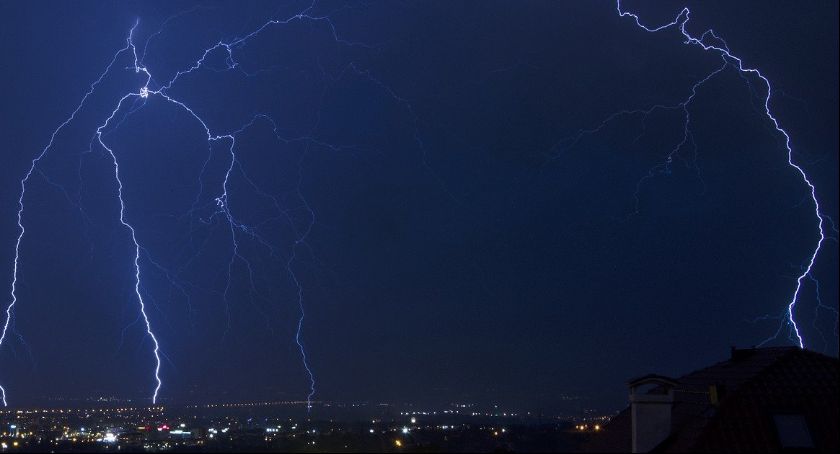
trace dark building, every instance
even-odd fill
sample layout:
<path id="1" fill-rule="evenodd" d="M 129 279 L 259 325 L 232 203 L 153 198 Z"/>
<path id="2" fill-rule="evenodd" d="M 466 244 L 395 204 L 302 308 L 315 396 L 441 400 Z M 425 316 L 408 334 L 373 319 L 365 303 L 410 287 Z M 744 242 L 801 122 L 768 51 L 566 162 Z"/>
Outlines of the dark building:
<path id="1" fill-rule="evenodd" d="M 730 359 L 674 379 L 650 374 L 630 381 L 630 406 L 615 417 L 588 446 L 589 450 L 602 452 L 760 452 L 801 451 L 838 452 L 840 446 L 840 398 L 840 360 L 793 346 L 784 348 L 733 349 Z"/>

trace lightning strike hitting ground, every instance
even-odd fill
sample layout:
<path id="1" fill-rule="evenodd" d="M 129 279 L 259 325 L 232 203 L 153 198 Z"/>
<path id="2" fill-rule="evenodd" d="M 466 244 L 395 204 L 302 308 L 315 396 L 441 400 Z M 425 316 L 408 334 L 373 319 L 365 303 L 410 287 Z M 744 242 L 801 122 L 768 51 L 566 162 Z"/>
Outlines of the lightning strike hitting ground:
<path id="1" fill-rule="evenodd" d="M 126 46 L 117 52 L 101 74 L 90 86 L 89 90 L 85 93 L 80 102 L 68 118 L 57 127 L 53 132 L 48 143 L 32 161 L 28 170 L 20 182 L 21 190 L 18 201 L 17 222 L 19 233 L 15 243 L 15 250 L 11 291 L 11 301 L 6 309 L 6 317 L 0 337 L 0 346 L 1 348 L 8 332 L 13 313 L 14 307 L 17 302 L 16 289 L 17 291 L 18 267 L 20 255 L 20 246 L 25 234 L 23 223 L 24 199 L 26 190 L 26 186 L 36 169 L 37 165 L 44 157 L 51 148 L 58 133 L 73 120 L 88 98 L 94 91 L 96 87 L 110 71 L 119 56 L 133 46 L 130 34 Z M 3 401 L 3 405 L 7 406 L 5 387 L 0 386 L 0 395 Z"/>
<path id="2" fill-rule="evenodd" d="M 826 235 L 826 222 L 832 231 L 836 230 L 831 219 L 821 211 L 815 187 L 802 167 L 795 163 L 790 136 L 773 114 L 770 105 L 773 93 L 769 79 L 757 69 L 746 67 L 741 58 L 732 53 L 727 43 L 711 29 L 705 31 L 698 37 L 690 33 L 686 27 L 690 19 L 690 10 L 684 7 L 671 22 L 656 26 L 646 26 L 638 15 L 622 8 L 621 0 L 616 0 L 616 10 L 619 16 L 631 18 L 638 28 L 650 34 L 676 28 L 684 39 L 684 44 L 697 47 L 707 52 L 715 53 L 721 57 L 722 65 L 709 73 L 690 87 L 688 96 L 680 102 L 671 105 L 659 104 L 647 108 L 619 111 L 610 115 L 594 128 L 582 130 L 573 136 L 562 140 L 554 147 L 555 156 L 561 151 L 573 148 L 585 137 L 600 132 L 610 123 L 622 117 L 639 116 L 645 119 L 655 111 L 680 111 L 683 116 L 682 138 L 665 156 L 664 161 L 654 166 L 638 181 L 634 194 L 635 206 L 631 215 L 639 214 L 640 191 L 647 181 L 657 176 L 670 174 L 673 161 L 684 148 L 691 147 L 696 160 L 697 148 L 691 128 L 691 116 L 689 108 L 703 85 L 729 67 L 735 68 L 753 92 L 748 76 L 756 76 L 766 86 L 766 94 L 760 96 L 763 103 L 763 114 L 771 123 L 775 132 L 783 136 L 788 165 L 797 172 L 809 190 L 810 198 L 814 205 L 814 214 L 820 236 L 796 280 L 795 290 L 787 304 L 782 324 L 773 336 L 763 341 L 762 345 L 777 338 L 785 324 L 790 326 L 792 340 L 801 348 L 805 348 L 805 341 L 796 321 L 795 311 L 805 279 L 813 279 L 818 290 L 818 284 L 812 274 L 813 266 L 825 241 L 834 237 Z M 817 289 L 818 309 L 830 309 L 820 301 Z M 694 162 L 688 164 L 700 177 L 699 169 Z M 761 317 L 758 319 L 768 319 L 776 317 Z"/>
<path id="3" fill-rule="evenodd" d="M 705 31 L 698 37 L 688 32 L 686 27 L 690 19 L 691 11 L 687 8 L 683 8 L 672 22 L 657 26 L 644 25 L 638 14 L 622 9 L 621 0 L 616 1 L 616 11 L 622 17 L 630 17 L 639 28 L 647 32 L 653 33 L 676 27 L 685 39 L 684 43 L 721 56 L 724 61 L 724 66 L 717 69 L 692 87 L 691 94 L 684 102 L 672 107 L 656 106 L 648 110 L 625 112 L 646 114 L 658 108 L 681 108 L 685 114 L 685 138 L 667 156 L 665 163 L 652 170 L 640 181 L 640 185 L 647 179 L 653 176 L 655 170 L 662 169 L 667 171 L 675 153 L 691 140 L 690 127 L 690 117 L 687 107 L 694 97 L 699 86 L 722 70 L 728 64 L 736 68 L 741 74 L 757 76 L 766 85 L 766 94 L 763 99 L 764 112 L 777 132 L 783 136 L 789 166 L 796 170 L 809 189 L 811 199 L 814 205 L 814 214 L 818 224 L 819 237 L 809 258 L 796 280 L 796 287 L 787 306 L 787 320 L 795 336 L 796 341 L 801 348 L 805 348 L 805 341 L 796 322 L 795 311 L 804 280 L 812 275 L 812 269 L 826 237 L 824 226 L 826 218 L 821 210 L 815 187 L 802 167 L 794 163 L 793 152 L 790 136 L 772 113 L 770 105 L 773 91 L 770 82 L 758 69 L 744 66 L 742 59 L 731 52 L 726 42 L 711 29 Z M 638 202 L 638 189 L 635 195 Z M 604 123 L 614 118 L 610 117 Z"/>
<path id="4" fill-rule="evenodd" d="M 234 57 L 234 50 L 269 27 L 289 24 L 294 21 L 308 21 L 326 24 L 330 34 L 337 43 L 350 46 L 365 46 L 364 44 L 347 41 L 341 38 L 329 16 L 313 15 L 314 1 L 307 8 L 285 19 L 271 19 L 246 35 L 228 42 L 220 41 L 204 50 L 200 58 L 187 69 L 178 71 L 172 78 L 155 89 L 149 87 L 155 80 L 143 63 L 149 42 L 159 35 L 161 31 L 150 35 L 139 56 L 134 36 L 139 20 L 130 29 L 125 47 L 118 50 L 99 77 L 92 83 L 71 115 L 54 130 L 48 143 L 32 161 L 30 167 L 20 182 L 21 190 L 18 201 L 17 224 L 20 231 L 16 241 L 11 290 L 11 301 L 5 310 L 6 316 L 0 339 L 0 348 L 8 333 L 17 299 L 18 266 L 21 246 L 26 232 L 23 221 L 24 207 L 27 186 L 39 163 L 51 149 L 57 135 L 73 120 L 96 88 L 111 71 L 115 63 L 125 52 L 130 52 L 133 59 L 133 66 L 126 68 L 145 77 L 145 83 L 135 91 L 125 94 L 108 117 L 95 131 L 95 140 L 109 155 L 113 163 L 120 211 L 119 220 L 128 232 L 133 245 L 134 289 L 147 336 L 152 340 L 155 363 L 154 372 L 155 386 L 151 396 L 152 404 L 157 403 L 163 383 L 160 375 L 162 350 L 146 311 L 141 274 L 141 255 L 149 255 L 138 240 L 135 228 L 127 218 L 119 163 L 116 153 L 104 142 L 103 133 L 108 128 L 115 129 L 132 113 L 140 108 L 135 106 L 113 127 L 111 122 L 123 108 L 123 103 L 130 99 L 146 101 L 149 97 L 159 97 L 185 111 L 202 125 L 209 143 L 229 141 L 230 162 L 221 185 L 221 193 L 215 199 L 217 208 L 210 218 L 220 216 L 228 223 L 233 248 L 228 267 L 228 281 L 223 294 L 227 304 L 232 269 L 239 260 L 248 268 L 252 290 L 255 291 L 252 264 L 240 252 L 238 236 L 240 232 L 273 250 L 271 244 L 250 227 L 238 221 L 231 210 L 228 194 L 230 176 L 238 164 L 235 148 L 236 137 L 260 119 L 272 122 L 276 135 L 277 129 L 274 120 L 263 114 L 256 115 L 251 121 L 235 131 L 223 134 L 213 134 L 207 123 L 186 104 L 170 96 L 167 92 L 181 77 L 201 68 L 206 58 L 215 51 L 222 50 L 227 54 L 227 70 L 238 69 L 238 63 Z M 300 314 L 296 324 L 295 343 L 299 349 L 302 362 L 308 376 L 309 389 L 306 408 L 311 409 L 311 400 L 315 393 L 315 378 L 308 361 L 302 337 L 304 317 L 303 287 L 293 269 L 298 247 L 304 244 L 314 222 L 314 213 L 299 193 L 309 214 L 309 222 L 293 241 L 292 253 L 285 265 L 296 290 Z M 306 140 L 334 149 L 338 148 L 310 138 L 284 139 L 277 135 L 278 139 L 286 141 Z M 0 386 L 4 406 L 8 406 L 5 387 Z M 150 259 L 152 265 L 162 269 L 158 263 Z M 230 313 L 229 306 L 226 310 L 229 319 Z M 194 8 L 175 17 L 191 12 Z M 174 17 L 164 22 L 164 26 Z"/>
<path id="5" fill-rule="evenodd" d="M 116 51 L 105 69 L 91 85 L 71 114 L 53 131 L 46 145 L 34 158 L 20 182 L 17 215 L 18 234 L 16 238 L 10 296 L 0 337 L 0 349 L 13 327 L 14 309 L 18 302 L 19 261 L 26 232 L 24 218 L 26 191 L 33 175 L 43 175 L 38 165 L 51 150 L 59 133 L 74 120 L 89 98 L 121 58 L 131 58 L 134 62 L 126 69 L 144 78 L 146 82 L 125 92 L 109 115 L 93 132 L 94 139 L 112 161 L 119 211 L 119 221 L 129 236 L 133 250 L 133 287 L 139 310 L 138 320 L 144 321 L 145 335 L 153 344 L 155 386 L 150 397 L 153 404 L 158 402 L 163 385 L 161 362 L 164 353 L 147 312 L 147 301 L 155 302 L 144 291 L 141 256 L 172 281 L 173 274 L 152 258 L 143 246 L 124 200 L 118 155 L 103 136 L 119 127 L 127 117 L 144 106 L 149 99 L 157 98 L 185 112 L 203 128 L 210 151 L 204 169 L 210 162 L 213 144 L 226 143 L 228 160 L 223 179 L 213 200 L 213 213 L 201 222 L 219 219 L 226 223 L 230 236 L 231 254 L 227 263 L 227 282 L 222 293 L 229 325 L 231 309 L 228 301 L 234 268 L 244 265 L 249 277 L 251 295 L 258 295 L 254 278 L 254 268 L 240 246 L 240 239 L 247 238 L 264 247 L 274 256 L 275 247 L 253 227 L 241 221 L 231 203 L 231 176 L 238 171 L 246 182 L 260 195 L 272 200 L 279 216 L 288 216 L 275 196 L 262 191 L 246 174 L 237 157 L 237 137 L 258 122 L 269 122 L 278 141 L 287 142 L 300 141 L 333 149 L 340 148 L 312 137 L 284 138 L 278 132 L 277 122 L 268 115 L 258 114 L 236 130 L 223 132 L 214 131 L 192 107 L 170 94 L 172 86 L 183 83 L 183 77 L 201 69 L 210 55 L 221 51 L 225 57 L 225 71 L 239 70 L 246 76 L 252 75 L 241 68 L 235 57 L 235 52 L 264 30 L 298 21 L 323 24 L 334 41 L 340 45 L 370 48 L 367 44 L 344 40 L 339 34 L 329 15 L 314 15 L 315 3 L 285 19 L 271 19 L 249 33 L 226 42 L 219 41 L 200 52 L 199 58 L 164 82 L 158 83 L 144 62 L 150 42 L 161 34 L 162 29 L 150 35 L 139 53 L 134 37 L 139 21 L 130 28 L 125 46 Z M 797 172 L 809 190 L 820 236 L 796 280 L 796 287 L 787 305 L 785 321 L 791 328 L 795 341 L 803 349 L 806 344 L 796 320 L 796 309 L 805 280 L 811 280 L 817 290 L 818 310 L 838 311 L 823 304 L 819 297 L 819 284 L 813 276 L 814 264 L 826 239 L 826 228 L 836 231 L 831 220 L 822 213 L 814 186 L 803 168 L 795 162 L 790 137 L 771 111 L 772 88 L 769 80 L 758 69 L 746 67 L 741 58 L 732 53 L 727 43 L 710 29 L 695 37 L 686 29 L 691 13 L 688 8 L 683 8 L 672 21 L 658 26 L 646 26 L 638 15 L 622 8 L 621 1 L 617 0 L 616 9 L 619 16 L 629 18 L 644 32 L 655 33 L 674 28 L 680 32 L 686 44 L 720 56 L 722 64 L 691 86 L 688 95 L 681 102 L 670 105 L 660 104 L 644 109 L 620 111 L 610 116 L 595 128 L 583 131 L 561 145 L 573 148 L 585 135 L 594 134 L 619 117 L 631 115 L 647 116 L 657 110 L 679 111 L 684 119 L 682 139 L 667 153 L 664 161 L 651 169 L 639 181 L 634 195 L 638 214 L 640 190 L 647 180 L 670 172 L 673 159 L 689 146 L 697 152 L 692 132 L 690 107 L 704 84 L 728 68 L 733 67 L 745 78 L 757 78 L 767 87 L 763 99 L 763 113 L 784 140 L 788 165 Z M 299 312 L 294 339 L 308 380 L 307 409 L 316 393 L 316 381 L 306 353 L 303 332 L 305 318 L 303 285 L 295 269 L 299 248 L 304 247 L 315 223 L 315 213 L 300 190 L 301 173 L 299 161 L 297 195 L 308 217 L 302 229 L 292 224 L 291 252 L 283 264 L 294 289 Z M 425 158 L 425 147 L 419 135 L 418 118 L 410 102 L 373 77 L 369 71 L 350 63 L 342 70 L 364 78 L 380 89 L 413 119 L 416 145 L 423 154 L 423 164 L 430 170 Z M 196 210 L 204 187 L 199 176 L 200 190 L 189 214 Z M 6 389 L 0 386 L 3 405 L 7 405 Z M 164 20 L 162 27 L 175 17 L 192 12 L 195 8 Z M 126 111 L 120 120 L 118 113 Z"/>

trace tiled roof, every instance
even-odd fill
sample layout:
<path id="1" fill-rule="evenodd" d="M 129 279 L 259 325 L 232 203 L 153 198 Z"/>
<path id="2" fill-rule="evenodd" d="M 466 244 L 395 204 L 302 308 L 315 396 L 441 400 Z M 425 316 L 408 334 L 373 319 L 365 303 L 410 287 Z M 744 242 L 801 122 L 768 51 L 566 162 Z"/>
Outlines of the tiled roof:
<path id="1" fill-rule="evenodd" d="M 837 359 L 794 347 L 733 350 L 732 358 L 688 374 L 676 380 L 675 401 L 672 410 L 671 436 L 655 449 L 659 452 L 713 451 L 736 452 L 777 451 L 781 449 L 773 419 L 773 414 L 800 414 L 807 421 L 816 448 L 821 451 L 836 451 L 840 445 L 837 427 L 840 417 L 840 402 L 837 397 L 840 386 L 840 363 Z M 589 447 L 595 451 L 630 451 L 631 421 L 629 407 L 615 417 Z M 710 397 L 710 386 L 717 386 L 719 405 L 713 405 Z"/>

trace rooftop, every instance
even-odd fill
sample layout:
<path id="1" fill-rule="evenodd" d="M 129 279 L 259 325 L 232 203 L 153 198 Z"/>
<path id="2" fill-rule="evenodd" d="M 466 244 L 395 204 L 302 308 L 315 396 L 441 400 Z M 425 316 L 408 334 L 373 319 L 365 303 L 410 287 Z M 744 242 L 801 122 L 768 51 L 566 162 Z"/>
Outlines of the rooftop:
<path id="1" fill-rule="evenodd" d="M 814 447 L 821 451 L 833 451 L 840 447 L 840 440 L 836 428 L 840 414 L 838 391 L 840 381 L 840 362 L 835 358 L 793 347 L 734 349 L 729 359 L 685 375 L 666 384 L 660 384 L 646 392 L 651 393 L 663 393 L 662 386 L 673 386 L 674 402 L 671 408 L 671 434 L 654 451 L 668 452 L 691 451 L 721 451 L 734 452 L 777 451 L 783 449 L 785 435 L 777 418 L 784 416 L 801 418 Z M 593 441 L 590 449 L 598 451 L 628 451 L 631 446 L 632 428 L 631 413 L 629 407 L 617 415 L 604 429 L 601 437 Z M 631 386 L 656 377 L 660 382 L 667 377 L 645 376 L 630 382 Z"/>

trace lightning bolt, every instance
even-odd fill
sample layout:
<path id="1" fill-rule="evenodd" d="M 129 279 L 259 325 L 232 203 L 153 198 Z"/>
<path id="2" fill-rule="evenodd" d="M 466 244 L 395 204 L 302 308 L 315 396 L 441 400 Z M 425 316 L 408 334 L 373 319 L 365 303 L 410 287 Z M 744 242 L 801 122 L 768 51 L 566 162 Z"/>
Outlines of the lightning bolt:
<path id="1" fill-rule="evenodd" d="M 148 38 L 139 56 L 133 37 L 139 21 L 130 28 L 125 47 L 118 50 L 69 116 L 53 131 L 47 144 L 34 158 L 20 182 L 17 216 L 18 235 L 16 240 L 11 287 L 11 299 L 5 311 L 6 316 L 0 336 L 0 349 L 11 327 L 17 298 L 20 251 L 26 231 L 23 220 L 25 192 L 33 174 L 40 174 L 37 166 L 51 149 L 57 136 L 76 116 L 122 55 L 130 52 L 134 62 L 128 69 L 145 78 L 145 83 L 121 97 L 112 112 L 95 131 L 95 140 L 109 155 L 113 163 L 120 211 L 119 220 L 128 233 L 133 245 L 134 289 L 147 336 L 152 340 L 155 361 L 154 376 L 156 384 L 151 397 L 153 404 L 157 402 L 163 384 L 161 376 L 161 347 L 146 311 L 141 272 L 141 255 L 148 257 L 148 253 L 142 246 L 134 226 L 127 218 L 118 155 L 106 143 L 102 135 L 119 127 L 127 117 L 144 106 L 149 97 L 157 97 L 185 111 L 202 126 L 212 156 L 212 143 L 227 142 L 229 161 L 219 193 L 214 199 L 215 209 L 210 219 L 219 218 L 226 222 L 230 235 L 232 251 L 227 267 L 228 279 L 223 294 L 226 304 L 231 286 L 231 275 L 237 263 L 244 263 L 248 271 L 252 292 L 256 293 L 252 266 L 240 249 L 240 236 L 244 235 L 274 252 L 274 247 L 254 228 L 239 221 L 229 201 L 230 177 L 238 169 L 250 185 L 257 189 L 239 164 L 236 152 L 236 137 L 259 120 L 271 122 L 278 139 L 287 142 L 299 140 L 336 149 L 311 137 L 288 139 L 279 136 L 276 123 L 267 115 L 257 115 L 237 130 L 221 133 L 213 133 L 207 122 L 186 104 L 170 95 L 169 90 L 185 76 L 201 68 L 208 56 L 218 51 L 226 55 L 226 70 L 237 70 L 250 77 L 235 59 L 235 51 L 266 29 L 299 21 L 324 23 L 335 41 L 341 45 L 371 47 L 364 44 L 342 39 L 329 15 L 315 15 L 313 3 L 301 11 L 285 19 L 271 19 L 244 36 L 226 42 L 220 41 L 204 49 L 200 57 L 185 69 L 177 71 L 172 78 L 163 83 L 157 83 L 143 62 L 150 41 L 160 35 L 160 30 Z M 822 214 L 815 188 L 803 168 L 794 162 L 791 139 L 772 112 L 770 105 L 773 92 L 770 82 L 758 69 L 746 67 L 740 57 L 732 53 L 725 41 L 709 29 L 697 37 L 685 30 L 691 14 L 688 8 L 682 9 L 673 21 L 654 27 L 645 25 L 637 14 L 622 9 L 621 0 L 616 0 L 616 10 L 620 17 L 630 18 L 643 31 L 650 33 L 676 28 L 685 39 L 685 44 L 719 55 L 723 64 L 694 84 L 688 97 L 674 105 L 657 105 L 647 109 L 620 112 L 609 117 L 597 128 L 581 132 L 570 144 L 575 145 L 583 135 L 596 133 L 612 120 L 625 115 L 647 115 L 658 109 L 682 111 L 684 120 L 684 133 L 682 139 L 670 152 L 663 163 L 654 167 L 640 180 L 635 193 L 637 212 L 640 187 L 648 180 L 661 173 L 668 173 L 673 159 L 686 147 L 696 147 L 690 127 L 691 119 L 689 108 L 702 85 L 728 67 L 734 67 L 744 76 L 758 77 L 766 87 L 766 94 L 763 98 L 764 113 L 775 129 L 784 139 L 788 165 L 797 171 L 809 189 L 820 235 L 807 263 L 798 276 L 795 290 L 787 306 L 787 320 L 792 328 L 799 346 L 804 348 L 805 344 L 795 318 L 795 310 L 805 278 L 813 279 L 812 268 L 827 237 L 824 228 L 827 217 Z M 304 247 L 315 221 L 315 214 L 301 193 L 298 185 L 298 196 L 308 214 L 308 220 L 303 229 L 294 228 L 296 234 L 285 267 L 295 288 L 299 310 L 295 340 L 309 380 L 308 409 L 315 394 L 315 377 L 309 363 L 302 336 L 305 316 L 303 286 L 294 269 L 299 247 Z M 414 118 L 415 137 L 427 168 L 425 148 L 419 135 L 418 120 L 410 103 L 366 72 L 351 64 L 345 69 L 371 80 Z M 132 105 L 119 121 L 111 125 L 129 99 Z M 258 191 L 272 199 L 281 215 L 285 214 L 275 197 Z M 0 386 L 3 404 L 7 405 L 5 388 Z M 148 258 L 152 265 L 163 270 L 157 262 Z M 200 192 L 192 208 L 197 208 Z M 177 275 L 164 270 L 167 276 Z M 202 193 L 204 188 L 199 176 Z M 231 310 L 226 307 L 228 318 Z"/>
<path id="2" fill-rule="evenodd" d="M 770 104 L 773 92 L 769 79 L 758 69 L 745 66 L 742 58 L 732 53 L 726 42 L 711 29 L 705 31 L 699 37 L 691 34 L 686 28 L 691 14 L 689 8 L 683 8 L 671 22 L 656 26 L 645 25 L 638 15 L 622 8 L 621 0 L 616 0 L 616 10 L 619 16 L 632 19 L 637 27 L 646 32 L 653 33 L 676 27 L 685 39 L 684 43 L 718 55 L 728 64 L 734 67 L 744 76 L 752 75 L 761 80 L 766 87 L 766 94 L 763 98 L 764 113 L 773 126 L 776 132 L 784 138 L 784 146 L 787 152 L 787 164 L 800 175 L 802 180 L 808 187 L 819 232 L 819 237 L 809 258 L 796 280 L 796 287 L 787 306 L 787 321 L 791 327 L 800 348 L 805 348 L 805 342 L 795 318 L 795 311 L 805 279 L 811 277 L 814 264 L 827 237 L 824 227 L 826 219 L 821 210 L 815 187 L 802 167 L 794 161 L 790 135 L 780 124 L 779 120 L 773 115 Z M 685 111 L 685 138 L 667 157 L 661 168 L 667 170 L 674 155 L 690 138 L 689 126 L 690 118 L 687 107 L 696 93 L 697 87 L 723 69 L 722 66 L 693 87 L 691 96 L 678 105 Z M 640 183 L 653 175 L 649 173 Z M 638 202 L 638 189 L 635 195 Z"/>
<path id="3" fill-rule="evenodd" d="M 233 251 L 227 266 L 228 278 L 223 294 L 226 305 L 231 287 L 231 275 L 237 262 L 244 263 L 248 271 L 252 294 L 256 293 L 253 266 L 240 250 L 239 235 L 245 235 L 268 249 L 274 256 L 274 247 L 253 228 L 239 221 L 232 210 L 229 197 L 231 175 L 238 169 L 248 183 L 262 195 L 271 198 L 281 215 L 288 215 L 281 208 L 277 198 L 260 190 L 239 165 L 236 152 L 236 137 L 261 119 L 272 124 L 276 138 L 284 142 L 304 141 L 335 150 L 344 148 L 322 142 L 313 137 L 285 138 L 279 134 L 276 122 L 269 115 L 259 114 L 237 130 L 228 133 L 214 134 L 206 121 L 185 103 L 171 96 L 168 92 L 182 77 L 202 68 L 208 56 L 218 51 L 226 53 L 226 70 L 238 70 L 247 76 L 253 76 L 240 67 L 235 58 L 235 50 L 268 28 L 289 24 L 295 21 L 310 21 L 324 24 L 337 44 L 372 48 L 365 44 L 345 40 L 339 34 L 329 15 L 314 15 L 315 1 L 301 11 L 284 19 L 270 19 L 246 35 L 226 42 L 220 41 L 203 50 L 200 57 L 187 68 L 178 71 L 166 82 L 158 84 L 143 62 L 150 42 L 161 34 L 163 28 L 149 36 L 140 52 L 134 41 L 134 34 L 139 24 L 139 20 L 130 28 L 125 46 L 115 53 L 105 69 L 91 85 L 71 114 L 53 131 L 47 144 L 35 157 L 20 183 L 21 191 L 18 201 L 17 222 L 19 233 L 16 241 L 11 288 L 11 300 L 5 311 L 6 316 L 0 336 L 0 348 L 12 328 L 11 323 L 18 300 L 17 291 L 21 246 L 26 232 L 23 219 L 27 185 L 34 174 L 42 174 L 36 167 L 51 149 L 59 133 L 73 121 L 88 99 L 122 56 L 129 53 L 134 62 L 127 68 L 146 80 L 136 91 L 132 90 L 121 97 L 110 114 L 95 131 L 94 140 L 111 158 L 117 187 L 116 196 L 120 204 L 119 221 L 128 233 L 133 246 L 134 290 L 139 307 L 140 319 L 144 322 L 146 334 L 153 344 L 155 386 L 151 396 L 152 404 L 157 403 L 163 383 L 161 376 L 161 346 L 148 315 L 142 280 L 141 255 L 184 293 L 184 288 L 173 281 L 174 275 L 150 257 L 139 241 L 136 229 L 127 217 L 118 156 L 104 138 L 107 133 L 117 129 L 127 117 L 143 107 L 149 98 L 158 97 L 186 112 L 202 126 L 211 150 L 202 170 L 201 177 L 212 155 L 212 143 L 228 142 L 229 164 L 226 169 L 219 193 L 214 199 L 215 209 L 205 223 L 215 218 L 222 218 L 228 226 Z M 311 409 L 312 398 L 315 394 L 315 377 L 308 360 L 303 340 L 303 329 L 305 316 L 303 286 L 294 269 L 299 247 L 306 247 L 306 241 L 315 221 L 315 214 L 298 187 L 297 194 L 310 218 L 303 229 L 293 228 L 296 233 L 285 267 L 296 290 L 299 312 L 294 340 L 298 347 L 303 365 L 308 377 L 307 409 Z M 365 74 L 371 81 L 376 83 L 399 103 L 407 102 L 370 75 Z M 200 176 L 199 183 L 201 188 L 189 214 L 196 210 L 204 188 Z M 163 21 L 162 28 L 173 19 L 198 9 L 194 8 Z M 116 121 L 126 102 L 131 101 L 129 111 Z M 8 406 L 5 387 L 0 386 L 4 406 Z M 298 184 L 302 177 L 299 167 Z M 229 320 L 230 308 L 226 307 Z"/>
<path id="4" fill-rule="evenodd" d="M 36 169 L 37 165 L 46 155 L 52 147 L 58 133 L 72 121 L 96 88 L 110 71 L 120 55 L 132 48 L 131 35 L 135 27 L 132 27 L 125 47 L 117 51 L 105 69 L 96 80 L 92 83 L 80 102 L 67 119 L 66 119 L 53 131 L 47 144 L 32 161 L 29 168 L 20 182 L 21 193 L 18 200 L 17 221 L 19 232 L 15 244 L 15 251 L 13 265 L 13 271 L 11 287 L 11 301 L 5 311 L 6 317 L 0 337 L 0 348 L 6 338 L 17 300 L 16 292 L 19 269 L 20 247 L 26 232 L 23 222 L 24 201 L 27 185 Z M 6 389 L 0 384 L 0 394 L 4 406 L 8 405 L 6 399 Z"/>
<path id="5" fill-rule="evenodd" d="M 141 247 L 137 239 L 135 228 L 126 220 L 125 213 L 125 203 L 123 197 L 123 184 L 120 178 L 119 164 L 116 156 L 113 150 L 105 144 L 102 138 L 102 130 L 107 127 L 110 121 L 120 109 L 123 101 L 134 95 L 127 95 L 122 98 L 113 112 L 102 125 L 97 128 L 96 133 L 97 140 L 100 144 L 109 154 L 114 165 L 114 175 L 118 185 L 118 191 L 117 195 L 120 205 L 120 214 L 119 219 L 121 224 L 126 227 L 130 233 L 130 237 L 133 243 L 135 252 L 133 259 L 134 273 L 134 288 L 140 307 L 140 312 L 144 321 L 146 332 L 153 342 L 153 351 L 155 359 L 155 367 L 154 374 L 156 385 L 152 397 L 152 403 L 156 404 L 158 396 L 162 383 L 160 376 L 160 368 L 161 364 L 160 353 L 160 345 L 152 329 L 150 320 L 146 312 L 146 307 L 141 290 L 141 278 L 140 259 Z"/>

